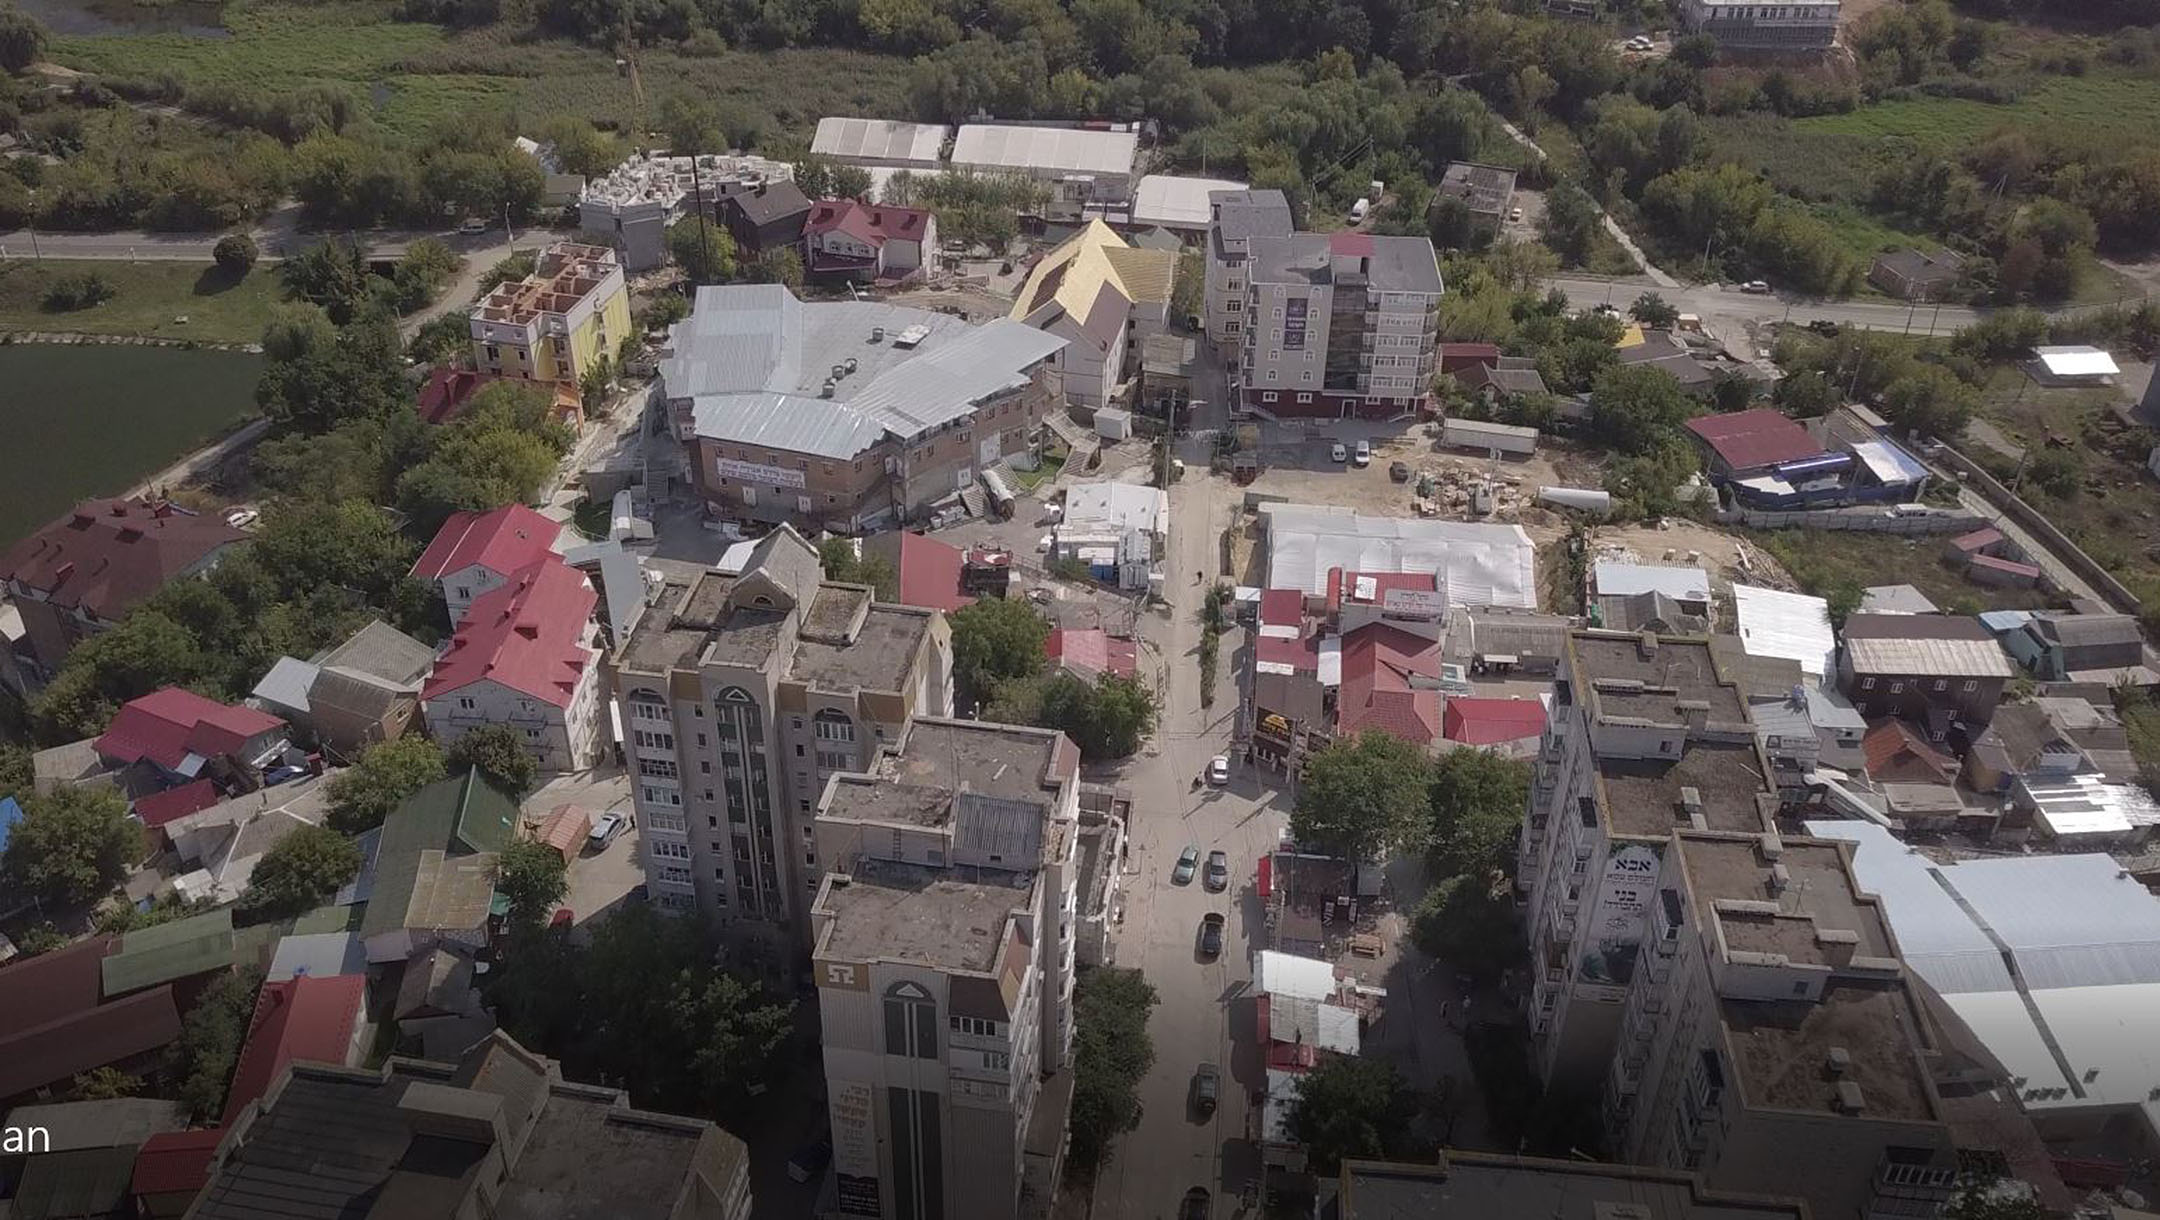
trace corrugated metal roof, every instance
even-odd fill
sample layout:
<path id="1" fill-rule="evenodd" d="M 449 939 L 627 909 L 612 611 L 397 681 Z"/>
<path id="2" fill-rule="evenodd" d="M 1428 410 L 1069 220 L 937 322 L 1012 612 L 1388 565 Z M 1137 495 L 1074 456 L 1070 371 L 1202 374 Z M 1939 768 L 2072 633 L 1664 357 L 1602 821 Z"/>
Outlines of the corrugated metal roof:
<path id="1" fill-rule="evenodd" d="M 1261 506 L 1262 517 L 1268 524 L 1268 588 L 1295 588 L 1311 596 L 1325 593 L 1328 573 L 1335 568 L 1362 573 L 1431 572 L 1440 580 L 1450 605 L 1536 607 L 1533 544 L 1521 526 L 1367 516 L 1348 508 L 1323 505 L 1281 504 Z"/>
<path id="2" fill-rule="evenodd" d="M 1888 441 L 1875 440 L 1855 443 L 1851 447 L 1852 452 L 1880 483 L 1895 485 L 1917 482 L 1927 477 L 1928 471 L 1919 461 Z"/>
<path id="3" fill-rule="evenodd" d="M 251 697 L 281 709 L 303 714 L 310 710 L 309 693 L 318 673 L 316 665 L 288 656 L 278 659 L 250 693 Z"/>
<path id="4" fill-rule="evenodd" d="M 1006 319 L 994 320 L 883 374 L 857 394 L 851 405 L 901 438 L 909 438 L 970 413 L 977 403 L 1002 391 L 1018 389 L 1028 382 L 1029 370 L 1067 345 L 1065 340 Z"/>
<path id="5" fill-rule="evenodd" d="M 945 126 L 853 117 L 826 117 L 819 120 L 811 148 L 812 153 L 820 156 L 877 160 L 906 165 L 933 165 L 937 163 L 944 141 L 951 129 Z"/>
<path id="6" fill-rule="evenodd" d="M 1981 640 L 1866 637 L 1855 638 L 1848 632 L 1845 644 L 1856 672 L 1867 674 L 1901 674 L 1949 677 L 2015 677 L 2016 670 L 1993 637 Z"/>
<path id="7" fill-rule="evenodd" d="M 693 410 L 696 432 L 701 437 L 846 460 L 858 455 L 877 441 L 884 430 L 850 406 L 831 400 L 797 394 L 761 392 L 697 397 Z"/>
<path id="8" fill-rule="evenodd" d="M 1593 584 L 1598 596 L 1631 596 L 1644 593 L 1659 593 L 1683 601 L 1708 601 L 1712 585 L 1708 573 L 1699 567 L 1663 566 L 1644 565 L 1612 560 L 1599 560 L 1593 566 Z"/>
<path id="9" fill-rule="evenodd" d="M 1334 994 L 1336 987 L 1335 969 L 1331 963 L 1272 950 L 1262 950 L 1257 954 L 1254 975 L 1254 990 L 1268 994 L 1315 999 L 1325 998 Z"/>
<path id="10" fill-rule="evenodd" d="M 950 160 L 956 166 L 990 169 L 1015 169 L 1087 174 L 1118 175 L 1131 173 L 1137 153 L 1139 136 L 1133 131 L 1111 131 L 1065 128 L 969 124 L 959 127 Z"/>
<path id="11" fill-rule="evenodd" d="M 1737 584 L 1732 586 L 1736 607 L 1737 629 L 1745 651 L 1752 656 L 1785 658 L 1797 661 L 1806 674 L 1823 675 L 1828 657 L 1835 649 L 1835 636 L 1829 620 L 1826 599 L 1801 594 Z"/>
<path id="12" fill-rule="evenodd" d="M 1132 210 L 1133 223 L 1188 229 L 1203 229 L 1209 227 L 1212 212 L 1210 196 L 1213 191 L 1244 191 L 1248 184 L 1230 180 L 1155 174 L 1141 178 L 1136 187 Z"/>

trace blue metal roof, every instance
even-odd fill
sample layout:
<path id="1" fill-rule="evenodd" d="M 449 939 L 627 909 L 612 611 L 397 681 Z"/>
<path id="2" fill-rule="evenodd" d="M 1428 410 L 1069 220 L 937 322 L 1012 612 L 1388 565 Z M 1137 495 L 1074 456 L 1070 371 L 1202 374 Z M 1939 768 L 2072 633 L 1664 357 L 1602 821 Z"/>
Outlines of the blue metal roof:
<path id="1" fill-rule="evenodd" d="M 4 852 L 9 841 L 13 827 L 24 819 L 24 811 L 19 803 L 13 796 L 0 799 L 0 852 Z"/>

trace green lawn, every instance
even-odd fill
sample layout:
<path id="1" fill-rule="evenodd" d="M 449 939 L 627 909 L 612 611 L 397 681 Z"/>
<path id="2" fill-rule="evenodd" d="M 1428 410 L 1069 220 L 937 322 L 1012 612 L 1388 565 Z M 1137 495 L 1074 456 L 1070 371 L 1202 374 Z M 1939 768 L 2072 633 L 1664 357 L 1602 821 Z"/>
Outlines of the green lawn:
<path id="1" fill-rule="evenodd" d="M 274 269 L 261 266 L 235 285 L 212 265 L 161 261 L 139 263 L 61 260 L 36 263 L 18 259 L 0 263 L 0 331 L 67 331 L 198 340 L 204 342 L 249 343 L 258 342 L 281 294 Z M 90 273 L 100 275 L 118 290 L 112 299 L 87 310 L 50 312 L 42 305 L 48 289 L 59 277 Z"/>
<path id="2" fill-rule="evenodd" d="M 53 39 L 51 58 L 70 67 L 118 77 L 151 78 L 170 73 L 193 85 L 216 83 L 272 90 L 328 81 L 348 83 L 374 103 L 376 120 L 394 131 L 417 132 L 485 110 L 510 110 L 527 128 L 557 114 L 574 114 L 621 127 L 633 123 L 635 106 L 628 78 L 617 71 L 612 52 L 556 39 L 532 38 L 503 25 L 462 32 L 395 19 L 397 5 L 370 0 L 324 5 L 295 5 L 269 0 L 236 0 L 223 11 L 230 39 L 208 39 L 179 34 L 64 36 Z M 666 96 L 684 91 L 733 109 L 737 135 L 778 131 L 806 139 L 818 118 L 828 113 L 905 113 L 908 59 L 838 49 L 790 49 L 756 53 L 733 51 L 705 59 L 649 48 L 639 58 L 650 123 Z"/>
<path id="3" fill-rule="evenodd" d="M 2051 77 L 2025 93 L 2015 105 L 1999 105 L 1963 99 L 1929 97 L 1867 105 L 1848 113 L 1793 120 L 1793 127 L 1802 132 L 1859 137 L 1868 141 L 1902 140 L 1929 151 L 1950 151 L 1976 143 L 2001 126 L 2015 126 L 2072 131 L 2089 138 L 2112 137 L 2128 143 L 2149 143 L 2160 126 L 2160 91 L 2149 79 L 2101 74 L 2078 77 Z"/>

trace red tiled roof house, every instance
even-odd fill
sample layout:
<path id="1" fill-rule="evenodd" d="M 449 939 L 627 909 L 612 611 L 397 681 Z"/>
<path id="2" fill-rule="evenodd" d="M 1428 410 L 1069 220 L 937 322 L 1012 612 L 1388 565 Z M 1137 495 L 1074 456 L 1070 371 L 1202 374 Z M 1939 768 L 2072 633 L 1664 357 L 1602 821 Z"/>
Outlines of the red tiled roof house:
<path id="1" fill-rule="evenodd" d="M 576 771 L 594 764 L 599 750 L 600 705 L 595 625 L 591 617 L 597 598 L 583 574 L 550 554 L 508 574 L 507 581 L 473 600 L 422 690 L 420 703 L 432 737 L 447 746 L 473 727 L 503 723 L 518 729 L 543 771 Z"/>
<path id="2" fill-rule="evenodd" d="M 170 581 L 205 572 L 247 535 L 214 517 L 199 516 L 169 504 L 135 500 L 87 501 L 0 555 L 0 580 L 22 614 L 29 657 L 49 678 L 77 642 L 116 623 L 126 612 Z"/>
<path id="3" fill-rule="evenodd" d="M 475 598 L 505 583 L 511 574 L 550 554 L 562 526 L 525 506 L 513 504 L 485 512 L 460 512 L 452 514 L 417 561 L 411 574 L 434 585 L 447 603 L 451 625 L 460 624 Z"/>

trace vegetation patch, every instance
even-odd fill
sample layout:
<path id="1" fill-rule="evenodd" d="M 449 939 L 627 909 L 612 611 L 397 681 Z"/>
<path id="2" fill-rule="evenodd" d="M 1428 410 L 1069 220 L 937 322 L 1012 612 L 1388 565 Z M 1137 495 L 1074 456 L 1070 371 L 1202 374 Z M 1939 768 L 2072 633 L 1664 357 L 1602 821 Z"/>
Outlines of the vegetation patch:
<path id="1" fill-rule="evenodd" d="M 256 272 L 236 279 L 212 264 L 161 261 L 135 263 L 56 259 L 43 262 L 15 261 L 0 263 L 0 331 L 62 331 L 199 341 L 207 343 L 253 343 L 259 341 L 280 296 L 276 277 Z M 106 289 L 101 300 L 60 306 L 53 304 L 58 295 L 70 293 L 80 302 L 79 286 L 86 277 L 95 277 Z"/>

